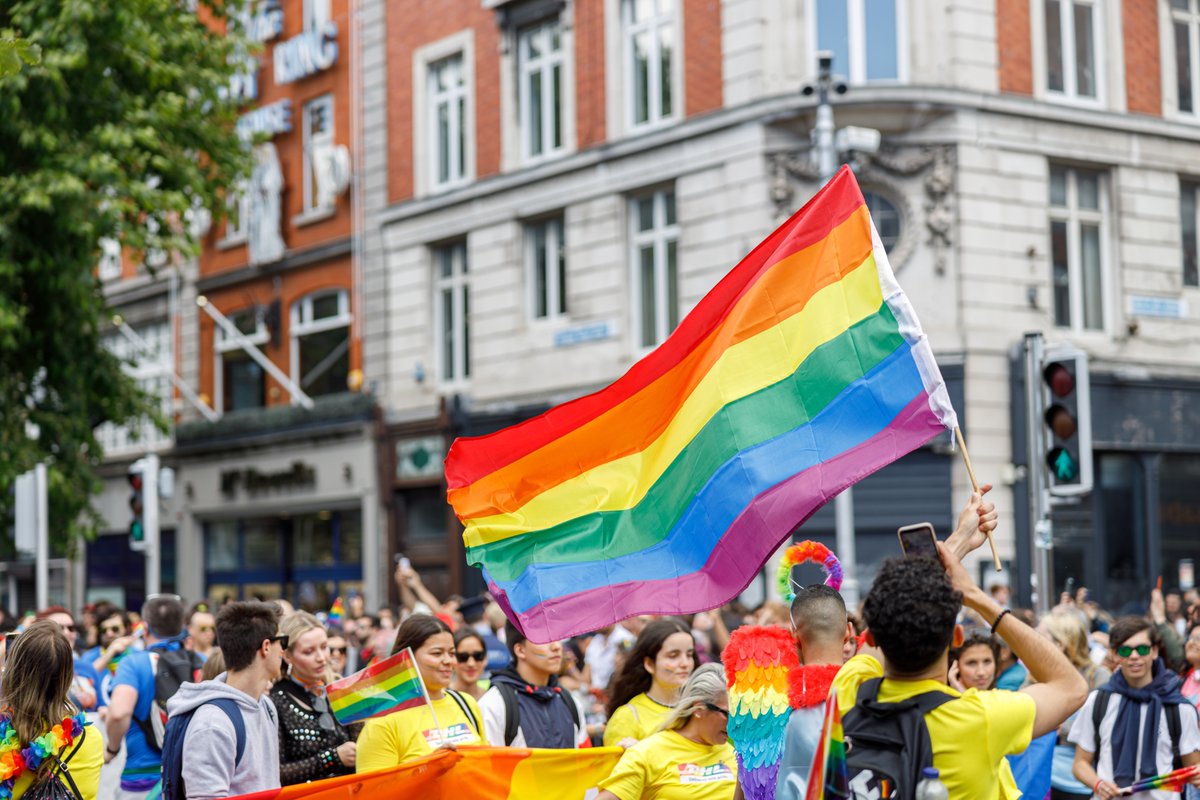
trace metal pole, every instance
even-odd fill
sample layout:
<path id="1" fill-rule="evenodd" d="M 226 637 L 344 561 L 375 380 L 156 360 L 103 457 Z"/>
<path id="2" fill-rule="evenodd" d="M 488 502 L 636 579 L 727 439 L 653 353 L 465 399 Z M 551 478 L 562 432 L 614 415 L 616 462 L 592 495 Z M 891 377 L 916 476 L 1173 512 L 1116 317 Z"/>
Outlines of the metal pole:
<path id="1" fill-rule="evenodd" d="M 36 540 L 35 591 L 37 608 L 43 609 L 49 606 L 49 546 L 47 480 L 47 471 L 44 463 L 38 463 L 34 469 L 36 492 Z"/>
<path id="2" fill-rule="evenodd" d="M 144 457 L 144 467 L 142 473 L 143 518 L 145 549 L 145 583 L 147 596 L 159 593 L 161 588 L 160 577 L 160 535 L 159 512 L 158 479 L 160 462 L 157 454 L 150 453 Z"/>
<path id="3" fill-rule="evenodd" d="M 288 391 L 299 404 L 307 409 L 313 409 L 313 400 L 253 344 L 246 339 L 235 325 L 201 295 L 196 298 L 196 304 L 216 322 L 223 332 Z"/>
<path id="4" fill-rule="evenodd" d="M 1053 542 L 1044 473 L 1039 462 L 1044 449 L 1043 415 L 1041 385 L 1041 367 L 1044 350 L 1044 342 L 1041 332 L 1026 333 L 1024 343 L 1025 361 L 1027 448 L 1026 478 L 1029 496 L 1028 502 L 1029 510 L 1030 551 L 1034 577 L 1034 605 L 1039 615 L 1047 614 L 1052 604 L 1052 550 Z"/>
<path id="5" fill-rule="evenodd" d="M 196 409 L 210 422 L 214 422 L 220 417 L 213 409 L 202 401 L 199 397 L 178 375 L 172 366 L 169 375 L 171 382 Z M 119 316 L 115 316 L 112 321 L 121 333 L 138 349 L 139 353 L 149 352 L 149 344 Z M 174 364 L 174 355 L 172 355 L 172 364 Z"/>
<path id="6" fill-rule="evenodd" d="M 829 102 L 829 95 L 833 80 L 832 76 L 833 54 L 827 51 L 818 52 L 819 70 L 817 84 L 818 103 L 816 109 L 816 119 L 813 132 L 814 148 L 819 179 L 823 182 L 830 180 L 837 171 L 837 154 L 834 142 L 835 130 L 832 107 Z"/>

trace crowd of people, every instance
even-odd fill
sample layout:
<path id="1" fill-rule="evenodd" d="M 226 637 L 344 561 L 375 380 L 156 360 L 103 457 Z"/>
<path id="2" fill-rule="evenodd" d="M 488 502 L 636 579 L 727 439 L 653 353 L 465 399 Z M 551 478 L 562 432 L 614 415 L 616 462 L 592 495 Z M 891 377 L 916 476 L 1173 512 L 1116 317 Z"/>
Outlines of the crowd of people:
<path id="1" fill-rule="evenodd" d="M 369 613 L 352 597 L 342 618 L 293 609 L 283 600 L 186 604 L 176 595 L 153 595 L 136 614 L 107 604 L 87 608 L 79 620 L 59 605 L 5 623 L 0 711 L 0 796 L 19 798 L 34 787 L 57 783 L 71 788 L 66 797 L 97 798 L 103 765 L 123 755 L 117 798 L 219 798 L 391 767 L 442 749 L 470 744 L 547 748 L 620 746 L 625 754 L 598 788 L 600 799 L 741 797 L 737 760 L 729 739 L 730 683 L 719 659 L 733 631 L 748 625 L 781 626 L 791 632 L 799 658 L 776 789 L 777 798 L 803 798 L 831 704 L 836 701 L 849 747 L 848 773 L 861 796 L 888 797 L 887 781 L 909 782 L 905 772 L 932 766 L 951 798 L 1110 798 L 1137 780 L 1200 763 L 1200 601 L 1195 592 L 1148 590 L 1147 615 L 1111 617 L 1081 588 L 1040 619 L 1011 605 L 1006 586 L 979 587 L 961 563 L 995 524 L 994 508 L 976 495 L 935 558 L 894 559 L 885 563 L 860 607 L 849 612 L 839 592 L 822 584 L 797 589 L 792 604 L 772 602 L 752 611 L 730 607 L 686 617 L 636 617 L 578 638 L 541 645 L 528 640 L 488 598 L 438 600 L 406 563 L 396 568 L 403 608 Z M 332 681 L 411 647 L 430 703 L 347 727 L 333 714 L 325 691 Z M 906 743 L 902 758 L 869 744 L 882 733 Z M 1159 789 L 1137 797 L 1176 797 Z M 1196 798 L 1199 777 L 1186 790 Z"/>

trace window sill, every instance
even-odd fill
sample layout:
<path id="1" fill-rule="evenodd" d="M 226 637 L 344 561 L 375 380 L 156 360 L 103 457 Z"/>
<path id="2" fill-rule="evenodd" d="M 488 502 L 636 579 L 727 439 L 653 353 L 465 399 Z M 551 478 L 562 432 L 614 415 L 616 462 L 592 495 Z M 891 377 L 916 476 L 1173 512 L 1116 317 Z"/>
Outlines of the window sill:
<path id="1" fill-rule="evenodd" d="M 335 216 L 337 212 L 336 204 L 322 209 L 312 209 L 292 217 L 291 222 L 294 227 L 302 227 L 327 220 Z"/>
<path id="2" fill-rule="evenodd" d="M 1060 106 L 1101 110 L 1107 110 L 1107 104 L 1105 100 L 1099 97 L 1085 97 L 1074 95 L 1070 95 L 1049 90 L 1043 90 L 1040 96 L 1040 100 Z"/>
<path id="3" fill-rule="evenodd" d="M 248 241 L 248 236 L 244 235 L 236 237 L 220 239 L 216 244 L 216 248 L 220 251 L 226 251 L 237 247 L 246 245 Z"/>

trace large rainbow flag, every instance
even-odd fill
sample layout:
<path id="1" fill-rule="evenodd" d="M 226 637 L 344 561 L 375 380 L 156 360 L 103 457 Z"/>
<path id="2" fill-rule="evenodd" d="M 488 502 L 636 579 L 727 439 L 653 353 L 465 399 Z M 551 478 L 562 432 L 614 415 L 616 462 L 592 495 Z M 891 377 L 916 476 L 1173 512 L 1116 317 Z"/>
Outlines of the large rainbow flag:
<path id="1" fill-rule="evenodd" d="M 419 706 L 427 702 L 428 698 L 411 648 L 407 648 L 390 657 L 372 664 L 360 671 L 330 684 L 327 688 L 327 699 L 334 716 L 345 725 Z"/>
<path id="2" fill-rule="evenodd" d="M 910 303 L 896 282 L 853 174 L 845 167 L 807 205 L 761 243 L 702 299 L 671 336 L 612 385 L 498 433 L 455 441 L 445 462 L 449 500 L 463 524 L 467 560 L 483 568 L 491 593 L 531 640 L 541 642 L 587 632 L 637 614 L 693 613 L 723 604 L 746 588 L 770 554 L 817 509 L 839 492 L 957 424 L 942 378 Z"/>

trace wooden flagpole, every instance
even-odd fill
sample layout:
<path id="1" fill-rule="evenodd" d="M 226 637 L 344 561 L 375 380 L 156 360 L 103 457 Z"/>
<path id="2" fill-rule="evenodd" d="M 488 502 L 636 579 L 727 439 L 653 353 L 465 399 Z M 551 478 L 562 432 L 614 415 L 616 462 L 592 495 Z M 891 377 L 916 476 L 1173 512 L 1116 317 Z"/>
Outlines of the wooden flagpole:
<path id="1" fill-rule="evenodd" d="M 954 430 L 956 439 L 962 455 L 969 478 L 975 493 L 979 493 L 979 485 L 972 466 L 968 450 L 963 436 L 959 427 L 956 426 Z M 993 558 L 996 571 L 1002 571 L 1002 567 L 994 541 L 990 531 L 985 534 L 988 540 Z"/>

